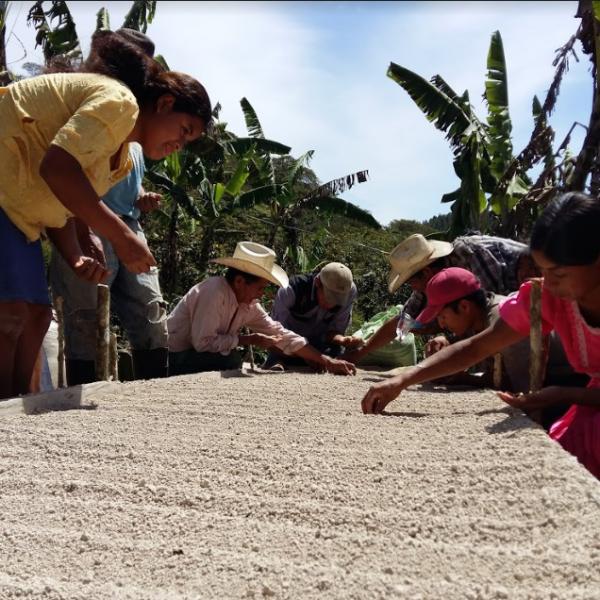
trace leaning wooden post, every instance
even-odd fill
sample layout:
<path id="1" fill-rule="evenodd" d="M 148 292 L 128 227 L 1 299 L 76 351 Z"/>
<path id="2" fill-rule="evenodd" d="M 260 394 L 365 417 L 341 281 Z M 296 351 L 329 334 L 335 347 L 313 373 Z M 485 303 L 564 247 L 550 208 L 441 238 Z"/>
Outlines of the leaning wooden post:
<path id="1" fill-rule="evenodd" d="M 493 383 L 494 389 L 500 390 L 502 386 L 503 362 L 501 353 L 496 353 L 493 358 Z"/>
<path id="2" fill-rule="evenodd" d="M 109 356 L 110 374 L 110 379 L 113 381 L 118 381 L 118 359 L 117 340 L 117 336 L 114 332 L 110 334 Z"/>
<path id="3" fill-rule="evenodd" d="M 55 308 L 57 320 L 58 354 L 57 358 L 58 366 L 58 376 L 57 387 L 61 388 L 65 387 L 65 369 L 64 346 L 64 298 L 61 296 L 55 298 L 54 306 Z"/>
<path id="4" fill-rule="evenodd" d="M 541 279 L 533 279 L 532 282 L 530 302 L 530 391 L 533 392 L 540 390 L 543 384 L 545 363 L 543 347 L 542 324 L 541 293 Z"/>
<path id="5" fill-rule="evenodd" d="M 97 311 L 96 315 L 97 321 L 96 371 L 96 378 L 100 381 L 107 381 L 109 377 L 109 347 L 110 339 L 109 334 L 110 312 L 110 294 L 109 287 L 102 284 L 98 284 L 97 289 Z"/>

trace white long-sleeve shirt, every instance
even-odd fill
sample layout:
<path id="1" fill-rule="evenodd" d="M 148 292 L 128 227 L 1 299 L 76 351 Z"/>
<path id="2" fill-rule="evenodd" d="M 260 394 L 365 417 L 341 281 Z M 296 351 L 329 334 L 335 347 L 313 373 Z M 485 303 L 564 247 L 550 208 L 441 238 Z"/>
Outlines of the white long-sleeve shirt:
<path id="1" fill-rule="evenodd" d="M 198 352 L 208 352 L 228 354 L 239 345 L 239 330 L 245 326 L 257 333 L 283 337 L 276 346 L 286 354 L 292 354 L 307 344 L 306 339 L 286 329 L 278 322 L 272 320 L 257 300 L 249 304 L 239 304 L 232 289 L 224 277 L 212 277 L 192 287 L 172 311 L 167 320 L 169 351 L 178 352 L 193 348 Z"/>

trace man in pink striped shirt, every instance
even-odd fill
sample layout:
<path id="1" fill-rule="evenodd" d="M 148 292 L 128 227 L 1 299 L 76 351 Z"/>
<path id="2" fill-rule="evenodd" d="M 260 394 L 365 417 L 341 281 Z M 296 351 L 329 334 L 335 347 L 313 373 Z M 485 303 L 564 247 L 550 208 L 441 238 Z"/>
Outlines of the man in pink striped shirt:
<path id="1" fill-rule="evenodd" d="M 225 276 L 212 277 L 192 287 L 180 301 L 169 316 L 167 323 L 169 335 L 169 374 L 175 375 L 215 370 L 240 369 L 242 360 L 236 348 L 245 345 L 254 345 L 267 349 L 275 347 L 286 354 L 298 356 L 322 370 L 337 374 L 350 375 L 356 372 L 354 365 L 345 361 L 334 359 L 322 354 L 308 343 L 306 339 L 285 328 L 278 322 L 271 319 L 259 302 L 270 282 L 285 287 L 288 283 L 288 276 L 275 262 L 275 253 L 267 247 L 250 242 L 239 242 L 232 257 L 222 258 L 212 261 L 229 267 Z M 252 333 L 245 335 L 239 333 L 246 326 Z"/>

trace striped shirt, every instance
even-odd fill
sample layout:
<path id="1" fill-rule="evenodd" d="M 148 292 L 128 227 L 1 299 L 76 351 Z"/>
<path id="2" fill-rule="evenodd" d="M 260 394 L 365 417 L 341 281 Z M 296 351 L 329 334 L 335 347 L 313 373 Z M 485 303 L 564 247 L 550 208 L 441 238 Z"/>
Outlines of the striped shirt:
<path id="1" fill-rule="evenodd" d="M 453 251 L 447 258 L 447 267 L 458 267 L 471 271 L 479 280 L 484 290 L 505 296 L 519 289 L 519 283 L 517 279 L 517 273 L 519 258 L 528 251 L 528 245 L 509 239 L 484 235 L 470 235 L 456 238 L 453 242 Z M 424 293 L 414 291 L 405 304 L 405 311 L 415 318 L 426 306 L 426 297 Z"/>

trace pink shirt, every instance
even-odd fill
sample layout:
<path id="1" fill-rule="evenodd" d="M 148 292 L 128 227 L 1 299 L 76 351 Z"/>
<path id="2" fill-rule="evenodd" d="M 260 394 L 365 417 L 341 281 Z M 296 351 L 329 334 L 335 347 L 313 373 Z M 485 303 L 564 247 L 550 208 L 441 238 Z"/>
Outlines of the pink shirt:
<path id="1" fill-rule="evenodd" d="M 167 321 L 169 338 L 168 343 L 170 352 L 179 352 L 193 348 L 198 352 L 209 352 L 227 354 L 239 345 L 239 330 L 245 326 L 255 332 L 270 335 L 282 336 L 282 341 L 276 346 L 286 354 L 291 354 L 308 344 L 306 339 L 286 329 L 278 322 L 271 319 L 257 300 L 249 304 L 239 304 L 232 289 L 223 276 L 209 278 L 191 288 L 170 314 Z"/>
<path id="2" fill-rule="evenodd" d="M 600 388 L 600 328 L 590 327 L 583 317 L 576 301 L 555 297 L 542 288 L 542 327 L 544 333 L 555 330 L 559 336 L 570 364 L 576 371 L 588 374 L 591 378 L 588 388 Z M 574 405 L 550 427 L 549 435 L 571 453 L 594 475 L 600 479 L 600 407 L 589 405 Z M 514 330 L 524 334 L 529 334 L 530 323 L 529 316 L 531 283 L 524 283 L 517 294 L 508 298 L 500 308 L 500 317 Z"/>
<path id="3" fill-rule="evenodd" d="M 578 305 L 576 301 L 553 296 L 542 287 L 542 327 L 544 335 L 555 329 L 562 343 L 569 362 L 575 371 L 589 375 L 592 379 L 588 387 L 600 387 L 600 328 L 590 327 L 582 316 Z M 500 307 L 500 317 L 514 330 L 525 335 L 529 335 L 530 327 L 529 314 L 530 308 L 531 282 L 526 282 L 521 287 L 518 293 L 507 298 Z"/>

